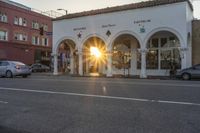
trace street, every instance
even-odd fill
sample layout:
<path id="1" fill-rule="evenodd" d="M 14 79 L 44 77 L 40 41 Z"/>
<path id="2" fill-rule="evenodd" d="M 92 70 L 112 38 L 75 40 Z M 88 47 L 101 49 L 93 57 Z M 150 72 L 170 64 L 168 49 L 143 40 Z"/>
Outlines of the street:
<path id="1" fill-rule="evenodd" d="M 41 76 L 33 75 L 27 78 L 15 78 L 11 79 L 7 78 L 0 78 L 0 133 L 200 133 L 200 81 L 194 81 L 170 80 L 148 79 L 102 78 L 58 76 Z"/>

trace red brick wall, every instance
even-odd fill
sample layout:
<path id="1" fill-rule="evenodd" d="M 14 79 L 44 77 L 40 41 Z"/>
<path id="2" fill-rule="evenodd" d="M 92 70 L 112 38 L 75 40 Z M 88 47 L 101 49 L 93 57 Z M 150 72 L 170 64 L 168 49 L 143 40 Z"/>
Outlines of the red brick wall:
<path id="1" fill-rule="evenodd" d="M 52 43 L 52 36 L 47 36 L 45 31 L 43 36 L 40 35 L 40 31 L 32 28 L 32 22 L 33 20 L 39 22 L 39 24 L 47 24 L 48 26 L 48 32 L 52 32 L 52 23 L 51 18 L 32 11 L 26 10 L 0 1 L 0 10 L 1 12 L 5 12 L 7 15 L 8 21 L 7 23 L 1 22 L 0 23 L 0 29 L 7 30 L 8 32 L 8 41 L 0 41 L 0 51 L 5 51 L 3 53 L 7 53 L 6 54 L 7 59 L 14 60 L 18 60 L 23 62 L 27 64 L 31 64 L 34 63 L 34 52 L 36 48 L 41 49 L 45 51 L 51 51 Z M 47 37 L 48 39 L 48 45 L 50 46 L 38 46 L 32 45 L 32 35 L 36 35 L 40 36 L 40 43 L 42 42 L 41 37 Z M 26 41 L 16 41 L 14 38 L 14 33 L 17 32 L 22 32 L 27 34 L 28 36 L 28 40 Z M 17 25 L 14 24 L 14 20 L 15 16 L 19 17 L 26 18 L 27 22 L 27 26 L 26 27 Z M 2 52 L 0 52 L 0 59 L 5 58 L 3 57 Z M 28 51 L 26 50 L 29 49 Z"/>

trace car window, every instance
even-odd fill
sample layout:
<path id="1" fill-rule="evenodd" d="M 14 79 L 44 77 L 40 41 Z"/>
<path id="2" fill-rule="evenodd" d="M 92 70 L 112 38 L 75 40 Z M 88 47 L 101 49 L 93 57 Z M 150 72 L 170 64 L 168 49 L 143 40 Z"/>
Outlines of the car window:
<path id="1" fill-rule="evenodd" d="M 4 61 L 0 63 L 0 66 L 8 66 L 9 64 L 10 63 Z"/>
<path id="2" fill-rule="evenodd" d="M 12 64 L 19 65 L 26 65 L 24 63 L 15 61 L 11 63 L 14 63 Z"/>
<path id="3" fill-rule="evenodd" d="M 200 70 L 200 65 L 196 65 L 195 68 Z"/>

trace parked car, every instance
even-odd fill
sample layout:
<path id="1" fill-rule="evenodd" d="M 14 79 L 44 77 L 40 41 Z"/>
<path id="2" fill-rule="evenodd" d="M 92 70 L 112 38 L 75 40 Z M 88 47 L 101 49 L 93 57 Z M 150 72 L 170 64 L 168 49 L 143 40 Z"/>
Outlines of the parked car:
<path id="1" fill-rule="evenodd" d="M 200 64 L 198 64 L 191 67 L 187 68 L 186 68 L 182 70 L 177 72 L 176 75 L 177 78 L 182 78 L 184 80 L 189 80 L 195 78 L 200 78 Z"/>
<path id="2" fill-rule="evenodd" d="M 46 72 L 50 71 L 50 67 L 40 63 L 35 63 L 37 64 L 32 64 L 31 67 L 31 71 L 34 72 Z"/>
<path id="3" fill-rule="evenodd" d="M 29 66 L 28 66 L 21 62 L 17 61 L 10 61 L 4 60 L 6 61 L 0 61 L 0 76 L 2 77 L 6 77 L 11 78 L 15 76 L 21 76 L 25 78 L 26 77 L 29 75 L 31 75 L 31 72 Z"/>

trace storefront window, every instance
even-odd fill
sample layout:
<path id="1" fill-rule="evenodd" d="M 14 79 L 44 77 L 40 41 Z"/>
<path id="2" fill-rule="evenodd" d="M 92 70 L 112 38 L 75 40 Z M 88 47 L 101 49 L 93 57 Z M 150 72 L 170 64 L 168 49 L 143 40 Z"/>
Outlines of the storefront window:
<path id="1" fill-rule="evenodd" d="M 179 45 L 180 44 L 178 38 L 174 36 L 167 36 L 169 37 L 154 38 L 149 41 L 149 46 L 148 44 L 149 50 L 148 54 L 147 52 L 146 61 L 146 65 L 147 69 L 170 69 L 172 66 L 173 65 L 177 68 L 175 69 L 180 69 L 181 67 L 181 62 L 180 53 L 178 49 Z"/>
<path id="2" fill-rule="evenodd" d="M 150 69 L 158 69 L 158 50 L 151 50 L 153 49 L 149 50 L 148 54 L 147 52 L 146 65 L 149 70 Z"/>
<path id="3" fill-rule="evenodd" d="M 159 41 L 158 38 L 154 38 L 153 40 L 152 38 L 152 43 L 150 43 L 150 48 L 157 48 L 158 46 Z"/>
<path id="4" fill-rule="evenodd" d="M 161 69 L 170 69 L 171 61 L 172 60 L 171 53 L 172 55 L 171 50 L 161 50 L 161 55 L 160 53 L 161 57 L 161 60 L 160 58 L 161 64 Z"/>

